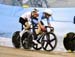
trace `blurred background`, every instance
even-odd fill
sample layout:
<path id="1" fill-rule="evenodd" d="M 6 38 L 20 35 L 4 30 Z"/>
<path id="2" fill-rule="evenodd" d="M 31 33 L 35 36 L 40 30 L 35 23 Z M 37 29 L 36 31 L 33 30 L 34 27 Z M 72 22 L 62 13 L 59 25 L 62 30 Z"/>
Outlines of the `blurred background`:
<path id="1" fill-rule="evenodd" d="M 9 5 L 18 6 L 31 7 L 50 7 L 47 5 L 50 5 L 46 3 L 49 1 L 45 0 L 0 0 L 0 3 L 3 4 Z"/>
<path id="2" fill-rule="evenodd" d="M 4 4 L 9 5 L 17 6 L 30 7 L 62 7 L 60 8 L 65 7 L 75 7 L 75 0 L 0 0 L 0 4 Z"/>

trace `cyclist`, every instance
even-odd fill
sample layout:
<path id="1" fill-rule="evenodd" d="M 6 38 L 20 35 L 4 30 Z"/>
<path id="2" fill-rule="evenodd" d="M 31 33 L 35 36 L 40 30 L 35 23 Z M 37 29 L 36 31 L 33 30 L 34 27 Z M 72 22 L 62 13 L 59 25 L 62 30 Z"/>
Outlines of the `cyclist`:
<path id="1" fill-rule="evenodd" d="M 50 17 L 51 17 L 53 13 L 51 9 L 47 9 L 43 12 L 42 16 L 41 21 L 40 19 L 39 25 L 42 31 L 45 31 L 46 30 L 45 26 L 47 26 L 52 27 L 50 23 Z"/>
<path id="2" fill-rule="evenodd" d="M 29 30 L 31 26 L 32 23 L 34 35 L 34 39 L 33 42 L 36 43 L 37 43 L 36 40 L 37 36 L 35 35 L 39 32 L 37 31 L 41 28 L 38 28 L 38 15 L 39 17 L 38 11 L 39 10 L 35 9 L 31 12 L 27 12 L 22 15 L 19 20 L 19 22 L 23 25 L 23 29 L 20 33 L 20 36 L 21 38 L 24 32 Z M 39 29 L 37 29 L 35 31 L 35 27 Z"/>

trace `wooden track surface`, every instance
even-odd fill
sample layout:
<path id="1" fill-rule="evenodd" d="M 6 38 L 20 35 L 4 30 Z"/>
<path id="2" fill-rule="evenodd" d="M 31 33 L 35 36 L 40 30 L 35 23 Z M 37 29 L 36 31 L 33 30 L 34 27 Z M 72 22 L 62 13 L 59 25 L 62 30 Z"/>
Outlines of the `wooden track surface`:
<path id="1" fill-rule="evenodd" d="M 59 52 L 51 51 L 53 52 L 43 51 L 34 51 L 30 50 L 20 49 L 13 48 L 0 46 L 0 57 L 75 57 L 75 53 L 71 53 L 63 52 Z"/>

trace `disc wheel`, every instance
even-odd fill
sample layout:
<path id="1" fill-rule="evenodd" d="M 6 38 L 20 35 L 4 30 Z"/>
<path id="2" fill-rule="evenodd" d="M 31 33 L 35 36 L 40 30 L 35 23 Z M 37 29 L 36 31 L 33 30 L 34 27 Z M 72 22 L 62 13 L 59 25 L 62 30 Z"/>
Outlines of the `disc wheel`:
<path id="1" fill-rule="evenodd" d="M 70 50 L 73 51 L 75 50 L 75 34 L 72 32 L 69 33 L 67 33 L 65 38 L 64 36 L 63 44 L 66 50 Z"/>
<path id="2" fill-rule="evenodd" d="M 20 48 L 21 47 L 20 44 L 20 34 L 19 36 L 20 31 L 16 31 L 16 33 L 15 31 L 12 37 L 12 42 L 14 47 L 16 48 Z"/>
<path id="3" fill-rule="evenodd" d="M 49 51 L 50 51 L 54 50 L 57 44 L 57 39 L 55 34 L 53 33 L 47 33 L 44 37 L 42 41 L 42 45 L 44 50 Z"/>
<path id="4" fill-rule="evenodd" d="M 25 32 L 22 37 L 22 45 L 24 49 L 30 49 L 32 46 L 32 36 L 29 32 Z"/>

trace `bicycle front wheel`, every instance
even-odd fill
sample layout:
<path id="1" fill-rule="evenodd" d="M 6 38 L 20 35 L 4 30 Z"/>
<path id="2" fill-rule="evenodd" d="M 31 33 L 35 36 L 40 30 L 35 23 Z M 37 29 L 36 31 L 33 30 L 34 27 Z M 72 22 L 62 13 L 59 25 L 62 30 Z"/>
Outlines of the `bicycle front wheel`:
<path id="1" fill-rule="evenodd" d="M 46 33 L 42 41 L 42 45 L 44 50 L 49 51 L 50 51 L 54 50 L 57 44 L 57 38 L 55 34 L 53 33 Z"/>
<path id="2" fill-rule="evenodd" d="M 23 48 L 26 49 L 30 49 L 32 46 L 32 36 L 29 32 L 25 32 L 23 35 L 21 40 Z"/>

